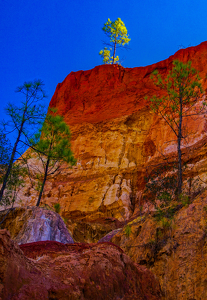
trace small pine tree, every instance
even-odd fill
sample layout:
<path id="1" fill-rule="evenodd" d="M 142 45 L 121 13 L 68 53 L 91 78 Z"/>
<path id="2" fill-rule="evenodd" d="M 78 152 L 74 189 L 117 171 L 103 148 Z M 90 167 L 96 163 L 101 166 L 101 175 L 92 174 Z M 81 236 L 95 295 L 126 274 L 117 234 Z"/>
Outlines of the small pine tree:
<path id="1" fill-rule="evenodd" d="M 116 51 L 118 47 L 125 47 L 129 42 L 131 40 L 128 35 L 128 32 L 124 23 L 119 17 L 118 19 L 113 22 L 109 19 L 108 20 L 104 25 L 102 29 L 107 36 L 108 36 L 110 40 L 109 43 L 105 43 L 105 44 L 110 46 L 113 50 L 113 54 L 111 57 L 110 54 L 110 48 L 109 50 L 105 47 L 103 51 L 102 49 L 99 53 L 103 58 L 104 63 L 107 63 L 114 64 L 119 62 L 119 57 L 115 55 L 116 55 Z"/>
<path id="2" fill-rule="evenodd" d="M 45 183 L 49 176 L 61 171 L 62 165 L 65 162 L 72 166 L 76 163 L 71 148 L 70 140 L 71 136 L 70 131 L 68 125 L 64 122 L 63 117 L 55 114 L 55 110 L 50 109 L 49 113 L 48 113 L 41 129 L 38 134 L 35 135 L 35 139 L 31 140 L 32 148 L 32 152 L 35 152 L 40 161 L 43 168 L 38 172 L 40 172 L 38 176 L 39 182 L 39 195 L 38 200 L 36 206 L 39 206 L 44 189 Z"/>
<path id="3" fill-rule="evenodd" d="M 3 123 L 3 131 L 2 131 L 4 135 L 11 132 L 16 133 L 16 139 L 13 147 L 10 147 L 10 151 L 7 153 L 8 157 L 7 162 L 4 166 L 4 171 L 3 175 L 1 179 L 2 183 L 0 191 L 0 203 L 2 203 L 6 189 L 9 190 L 7 186 L 9 182 L 11 188 L 11 181 L 15 182 L 14 178 L 17 178 L 21 175 L 24 175 L 25 169 L 26 168 L 22 168 L 22 174 L 21 174 L 21 168 L 20 166 L 25 164 L 25 159 L 26 158 L 22 159 L 20 149 L 26 145 L 28 146 L 28 141 L 30 137 L 31 132 L 39 126 L 42 120 L 45 116 L 44 108 L 40 101 L 45 97 L 45 93 L 43 89 L 43 82 L 40 80 L 36 80 L 32 82 L 26 82 L 21 86 L 17 88 L 16 92 L 23 94 L 25 98 L 20 107 L 9 103 L 6 108 L 6 113 L 10 119 L 9 121 Z M 17 169 L 19 173 L 20 172 L 18 177 L 17 174 Z M 0 147 L 1 149 L 2 145 L 1 143 Z M 12 176 L 12 170 L 14 171 Z M 2 142 L 1 138 L 0 142 Z"/>
<path id="4" fill-rule="evenodd" d="M 166 78 L 164 80 L 157 70 L 154 71 L 151 77 L 154 81 L 154 83 L 159 89 L 164 91 L 164 95 L 161 97 L 155 95 L 150 99 L 151 103 L 151 109 L 162 117 L 174 133 L 177 139 L 177 147 L 178 169 L 178 195 L 181 195 L 182 191 L 183 175 L 183 167 L 181 145 L 182 147 L 182 142 L 185 138 L 188 130 L 184 128 L 183 119 L 191 116 L 200 114 L 203 110 L 205 106 L 205 102 L 201 107 L 196 106 L 196 100 L 201 96 L 202 92 L 202 88 L 197 70 L 191 67 L 191 62 L 184 63 L 180 61 L 176 60 L 173 63 L 173 67 Z"/>

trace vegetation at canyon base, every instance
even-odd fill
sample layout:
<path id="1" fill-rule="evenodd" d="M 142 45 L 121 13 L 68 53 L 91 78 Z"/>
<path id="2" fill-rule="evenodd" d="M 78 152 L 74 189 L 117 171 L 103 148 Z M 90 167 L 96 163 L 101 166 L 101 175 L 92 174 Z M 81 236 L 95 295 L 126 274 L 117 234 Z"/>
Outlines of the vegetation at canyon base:
<path id="1" fill-rule="evenodd" d="M 119 18 L 117 20 L 113 21 L 111 21 L 108 17 L 108 21 L 104 24 L 104 26 L 102 29 L 108 38 L 111 39 L 107 42 L 103 43 L 110 47 L 108 48 L 106 47 L 102 50 L 99 53 L 103 59 L 103 63 L 106 64 L 113 64 L 118 63 L 120 64 L 119 56 L 116 56 L 116 52 L 117 48 L 124 47 L 128 44 L 131 39 L 129 38 L 127 29 L 123 21 Z M 113 53 L 111 57 L 111 49 Z"/>

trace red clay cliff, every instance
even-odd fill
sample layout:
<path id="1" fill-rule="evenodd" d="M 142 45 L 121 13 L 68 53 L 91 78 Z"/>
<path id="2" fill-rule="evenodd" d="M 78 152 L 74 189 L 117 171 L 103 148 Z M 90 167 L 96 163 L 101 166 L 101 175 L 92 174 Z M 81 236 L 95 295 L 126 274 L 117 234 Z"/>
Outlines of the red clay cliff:
<path id="1" fill-rule="evenodd" d="M 191 60 L 193 65 L 199 72 L 204 92 L 203 97 L 197 100 L 201 102 L 205 99 L 205 93 L 207 86 L 206 76 L 207 72 L 207 41 L 197 46 L 180 50 L 172 56 L 165 60 L 147 67 L 125 68 L 115 65 L 104 65 L 98 66 L 91 70 L 85 71 L 71 72 L 62 83 L 58 85 L 54 95 L 50 103 L 50 107 L 55 107 L 69 125 L 72 133 L 72 149 L 77 160 L 77 165 L 71 169 L 67 168 L 60 174 L 50 179 L 46 184 L 42 203 L 53 207 L 57 201 L 60 205 L 60 215 L 65 219 L 75 241 L 96 242 L 107 233 L 120 227 L 120 223 L 130 219 L 139 212 L 140 204 L 145 205 L 142 195 L 145 184 L 144 178 L 148 169 L 163 161 L 163 156 L 173 161 L 176 157 L 177 146 L 174 134 L 164 121 L 150 110 L 149 103 L 145 98 L 161 92 L 157 90 L 150 78 L 151 73 L 157 68 L 163 77 L 169 72 L 175 59 L 185 62 Z M 183 158 L 187 165 L 184 176 L 184 186 L 190 176 L 193 181 L 199 176 L 205 182 L 206 178 L 207 144 L 207 124 L 205 115 L 201 115 L 186 121 L 190 134 L 188 140 L 188 148 L 183 150 Z M 38 194 L 29 181 L 27 185 L 21 192 L 19 196 L 22 200 L 22 205 L 35 205 Z M 39 164 L 34 158 L 30 164 Z"/>
<path id="2" fill-rule="evenodd" d="M 145 95 L 150 96 L 155 93 L 155 88 L 150 77 L 151 73 L 156 69 L 163 75 L 166 75 L 171 68 L 174 60 L 179 60 L 183 62 L 192 61 L 192 66 L 198 70 L 203 80 L 204 88 L 207 88 L 205 75 L 207 70 L 206 66 L 207 54 L 207 41 L 200 44 L 200 45 L 180 50 L 167 59 L 152 65 L 144 67 L 126 68 L 116 65 L 100 65 L 91 70 L 85 71 L 72 72 L 67 76 L 63 82 L 58 84 L 55 93 L 50 102 L 50 107 L 54 107 L 58 109 L 58 113 L 64 116 L 66 122 L 70 125 L 78 124 L 86 122 L 89 123 L 98 123 L 132 114 L 147 106 L 148 102 L 144 100 Z"/>

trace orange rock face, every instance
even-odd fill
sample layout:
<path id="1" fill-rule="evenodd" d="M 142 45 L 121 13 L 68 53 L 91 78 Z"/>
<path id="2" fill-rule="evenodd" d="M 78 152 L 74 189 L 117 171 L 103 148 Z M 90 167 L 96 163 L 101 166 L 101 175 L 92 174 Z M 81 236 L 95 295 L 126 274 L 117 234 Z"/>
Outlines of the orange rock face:
<path id="1" fill-rule="evenodd" d="M 149 102 L 145 100 L 145 96 L 149 97 L 159 92 L 155 87 L 150 77 L 151 73 L 156 69 L 165 77 L 172 67 L 173 60 L 178 59 L 184 62 L 191 60 L 193 66 L 199 71 L 204 91 L 207 87 L 206 77 L 207 71 L 206 63 L 207 59 L 207 41 L 198 46 L 180 50 L 174 55 L 165 60 L 150 66 L 129 69 L 114 65 L 106 65 L 98 66 L 91 70 L 74 72 L 70 73 L 62 83 L 58 85 L 54 95 L 50 103 L 50 107 L 55 107 L 69 125 L 72 133 L 72 148 L 78 164 L 71 169 L 66 169 L 59 175 L 52 178 L 47 182 L 42 202 L 52 206 L 59 201 L 61 209 L 60 214 L 68 221 L 67 225 L 76 241 L 96 241 L 111 230 L 120 227 L 115 221 L 123 221 L 130 218 L 137 213 L 142 202 L 142 192 L 145 185 L 144 177 L 147 169 L 158 163 L 163 162 L 163 153 L 169 160 L 174 160 L 176 156 L 176 144 L 174 134 L 164 121 L 150 111 Z M 201 115 L 184 121 L 188 126 L 188 150 L 183 150 L 183 159 L 188 163 L 185 173 L 185 180 L 190 177 L 194 180 L 199 174 L 202 179 L 206 179 L 206 157 L 207 125 L 205 115 Z M 30 186 L 29 181 L 27 187 L 21 191 L 20 196 L 23 204 L 34 205 L 37 199 L 36 191 Z M 205 99 L 205 95 L 198 102 Z M 31 163 L 36 164 L 34 159 Z M 102 234 L 97 234 L 98 230 Z"/>
<path id="2" fill-rule="evenodd" d="M 129 236 L 127 237 L 124 231 L 117 233 L 111 240 L 122 248 L 132 259 L 136 263 L 147 266 L 157 277 L 161 285 L 165 300 L 184 299 L 207 299 L 206 279 L 207 277 L 207 191 L 204 191 L 201 195 L 197 196 L 194 201 L 190 205 L 182 207 L 175 214 L 173 218 L 166 227 L 163 220 L 157 221 L 155 217 L 151 216 L 139 217 L 128 224 L 131 229 Z"/>
<path id="3" fill-rule="evenodd" d="M 56 242 L 39 242 L 23 245 L 19 248 L 10 238 L 9 233 L 5 230 L 0 230 L 0 277 L 1 281 L 0 288 L 0 296 L 2 300 L 25 300 L 32 299 L 36 300 L 51 299 L 74 300 L 83 299 L 87 300 L 116 299 L 130 300 L 134 299 L 140 300 L 149 299 L 156 300 L 161 299 L 160 287 L 158 283 L 151 272 L 143 267 L 136 266 L 117 246 L 107 243 L 92 245 L 67 245 Z"/>

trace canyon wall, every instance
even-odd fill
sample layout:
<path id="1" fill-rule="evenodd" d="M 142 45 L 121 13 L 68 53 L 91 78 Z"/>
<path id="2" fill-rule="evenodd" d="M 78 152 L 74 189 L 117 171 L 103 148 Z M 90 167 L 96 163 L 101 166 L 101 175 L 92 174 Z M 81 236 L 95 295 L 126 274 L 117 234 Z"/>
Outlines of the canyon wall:
<path id="1" fill-rule="evenodd" d="M 186 62 L 192 60 L 192 66 L 199 71 L 204 92 L 202 98 L 197 100 L 198 104 L 205 100 L 207 66 L 207 41 L 198 46 L 180 50 L 168 59 L 146 67 L 126 68 L 116 65 L 104 65 L 98 66 L 91 70 L 85 71 L 71 72 L 62 83 L 58 84 L 55 93 L 50 102 L 50 107 L 57 108 L 57 112 L 64 117 L 72 132 L 72 149 L 78 164 L 72 168 L 65 167 L 61 174 L 49 179 L 46 185 L 41 205 L 48 205 L 52 208 L 55 203 L 60 203 L 60 214 L 66 221 L 73 238 L 77 241 L 96 241 L 113 229 L 119 228 L 126 221 L 136 216 L 140 209 L 140 205 L 145 206 L 142 196 L 145 183 L 146 172 L 154 166 L 163 161 L 163 157 L 173 161 L 176 156 L 176 143 L 174 134 L 166 123 L 157 115 L 150 110 L 149 103 L 145 96 L 149 98 L 154 95 L 162 96 L 162 92 L 157 89 L 150 78 L 151 73 L 156 69 L 165 77 L 172 68 L 173 60 L 177 59 Z M 187 148 L 183 149 L 183 158 L 187 164 L 184 179 L 195 179 L 199 176 L 204 182 L 206 177 L 206 157 L 207 126 L 205 114 L 185 120 L 190 134 L 186 142 Z M 21 205 L 35 205 L 37 198 L 37 193 L 28 180 L 26 187 L 22 189 L 19 195 Z M 39 164 L 34 158 L 29 164 Z"/>
<path id="2" fill-rule="evenodd" d="M 193 299 L 197 300 L 202 299 L 207 299 L 207 231 L 207 190 L 197 196 L 191 204 L 177 206 L 174 211 L 174 218 L 167 220 L 163 217 L 159 222 L 154 215 L 147 215 L 139 217 L 128 223 L 127 226 L 130 230 L 127 237 L 125 227 L 113 236 L 106 241 L 111 241 L 123 249 L 126 254 L 136 263 L 143 265 L 151 270 L 159 280 L 163 294 L 163 299 L 168 300 L 182 299 L 187 300 Z"/>

